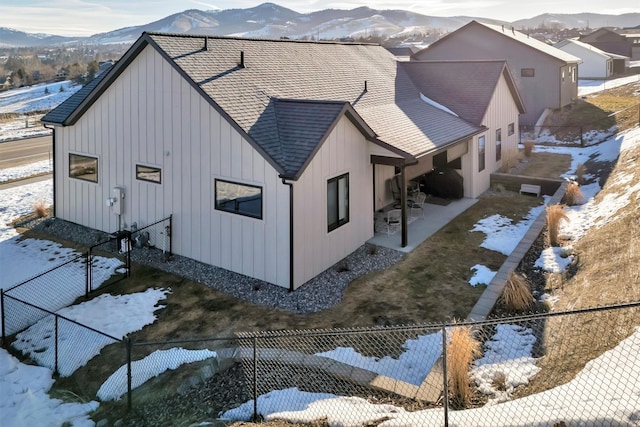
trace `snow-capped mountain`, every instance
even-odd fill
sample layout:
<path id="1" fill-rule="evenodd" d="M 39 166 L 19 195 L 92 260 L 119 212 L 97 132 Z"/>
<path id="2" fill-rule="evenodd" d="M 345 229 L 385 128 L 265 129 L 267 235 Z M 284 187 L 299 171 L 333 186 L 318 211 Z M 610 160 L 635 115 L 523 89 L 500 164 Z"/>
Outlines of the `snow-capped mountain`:
<path id="1" fill-rule="evenodd" d="M 144 25 L 123 28 L 82 38 L 77 38 L 32 34 L 0 28 L 0 46 L 29 46 L 59 44 L 77 41 L 96 44 L 129 43 L 137 39 L 143 31 L 267 38 L 298 38 L 317 39 L 352 38 L 372 36 L 393 37 L 407 36 L 418 33 L 429 34 L 436 32 L 445 33 L 456 29 L 474 19 L 487 23 L 513 25 L 517 28 L 534 28 L 542 23 L 562 25 L 567 28 L 610 26 L 629 26 L 631 22 L 640 22 L 640 14 L 612 15 L 585 14 L 567 15 L 545 15 L 512 23 L 496 20 L 463 16 L 447 17 L 434 17 L 401 10 L 376 10 L 365 6 L 350 10 L 327 9 L 309 13 L 299 13 L 273 3 L 265 3 L 252 8 L 202 11 L 195 9 L 186 10 Z"/>

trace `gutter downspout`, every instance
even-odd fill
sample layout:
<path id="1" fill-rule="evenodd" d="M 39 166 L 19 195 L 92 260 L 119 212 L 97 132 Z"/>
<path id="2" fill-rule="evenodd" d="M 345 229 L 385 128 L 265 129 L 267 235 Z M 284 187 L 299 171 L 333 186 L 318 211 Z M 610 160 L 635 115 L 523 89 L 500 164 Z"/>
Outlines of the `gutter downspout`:
<path id="1" fill-rule="evenodd" d="M 294 218 L 293 209 L 294 204 L 293 187 L 293 183 L 287 182 L 285 178 L 282 178 L 282 184 L 289 186 L 289 228 L 289 292 L 294 291 L 294 236 L 294 226 L 293 222 Z"/>
<path id="2" fill-rule="evenodd" d="M 56 155 L 56 131 L 55 127 L 48 127 L 47 124 L 43 124 L 43 127 L 47 129 L 51 129 L 53 133 L 52 134 L 52 150 L 53 168 L 52 166 L 53 172 L 53 213 L 52 215 L 55 219 L 56 215 L 56 170 L 55 165 Z"/>

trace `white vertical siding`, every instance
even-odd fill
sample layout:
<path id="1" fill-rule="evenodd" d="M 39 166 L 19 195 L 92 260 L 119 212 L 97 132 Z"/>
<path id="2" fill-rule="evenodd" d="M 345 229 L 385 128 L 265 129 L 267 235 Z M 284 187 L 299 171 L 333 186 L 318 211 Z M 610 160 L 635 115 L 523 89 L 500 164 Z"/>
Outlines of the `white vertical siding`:
<path id="1" fill-rule="evenodd" d="M 465 197 L 476 198 L 490 187 L 490 174 L 500 169 L 505 161 L 517 154 L 518 137 L 519 133 L 518 126 L 518 109 L 509 89 L 504 77 L 501 77 L 497 85 L 482 123 L 488 130 L 484 133 L 473 138 L 472 146 L 467 155 L 463 156 L 463 175 L 465 186 Z M 478 169 L 479 162 L 478 153 L 478 137 L 485 135 L 485 169 L 479 173 Z M 502 155 L 500 161 L 496 161 L 496 129 L 501 129 L 502 135 Z M 514 131 L 513 135 L 508 135 L 508 127 L 509 123 L 514 123 Z"/>
<path id="2" fill-rule="evenodd" d="M 297 287 L 348 255 L 360 246 L 373 235 L 373 166 L 370 162 L 369 144 L 360 132 L 346 117 L 342 117 L 311 162 L 300 179 L 294 183 L 294 286 Z M 349 173 L 349 222 L 328 233 L 327 204 L 327 183 L 329 179 L 345 174 Z"/>
<path id="3" fill-rule="evenodd" d="M 130 226 L 134 221 L 141 227 L 173 214 L 173 247 L 174 253 L 218 266 L 285 287 L 289 287 L 289 188 L 282 184 L 272 166 L 243 139 L 242 135 L 213 108 L 149 45 L 139 55 L 78 121 L 73 127 L 56 128 L 57 213 L 60 218 L 108 232 L 117 231 L 117 218 L 104 203 L 114 185 L 125 188 L 123 224 Z M 214 182 L 216 178 L 260 186 L 263 192 L 263 220 L 214 210 Z M 69 178 L 69 152 L 99 157 L 99 180 L 97 184 Z M 162 182 L 158 184 L 137 180 L 135 176 L 136 163 L 161 168 Z"/>

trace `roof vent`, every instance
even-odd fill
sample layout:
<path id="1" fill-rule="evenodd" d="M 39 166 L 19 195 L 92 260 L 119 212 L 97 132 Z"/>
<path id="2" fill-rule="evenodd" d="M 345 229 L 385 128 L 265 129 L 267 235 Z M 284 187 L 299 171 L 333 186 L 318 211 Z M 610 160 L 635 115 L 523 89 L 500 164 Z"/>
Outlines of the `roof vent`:
<path id="1" fill-rule="evenodd" d="M 204 45 L 203 50 L 206 51 L 208 50 L 208 38 L 206 35 L 204 38 Z"/>
<path id="2" fill-rule="evenodd" d="M 368 83 L 366 79 L 364 82 L 364 92 L 367 92 L 368 90 Z"/>
<path id="3" fill-rule="evenodd" d="M 241 68 L 245 68 L 244 53 L 244 51 L 241 51 L 240 54 L 240 63 L 237 65 Z"/>

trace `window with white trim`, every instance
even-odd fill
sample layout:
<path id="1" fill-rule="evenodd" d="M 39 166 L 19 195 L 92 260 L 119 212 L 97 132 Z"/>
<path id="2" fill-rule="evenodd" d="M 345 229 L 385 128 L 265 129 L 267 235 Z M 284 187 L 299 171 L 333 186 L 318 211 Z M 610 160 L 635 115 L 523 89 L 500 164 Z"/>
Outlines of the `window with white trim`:
<path id="1" fill-rule="evenodd" d="M 496 161 L 500 161 L 501 159 L 501 146 L 502 148 L 501 141 L 501 129 L 497 129 L 496 132 L 496 142 L 495 140 L 496 146 Z"/>
<path id="2" fill-rule="evenodd" d="M 478 138 L 478 170 L 479 172 L 484 170 L 485 168 L 485 136 L 481 136 L 479 137 Z"/>

